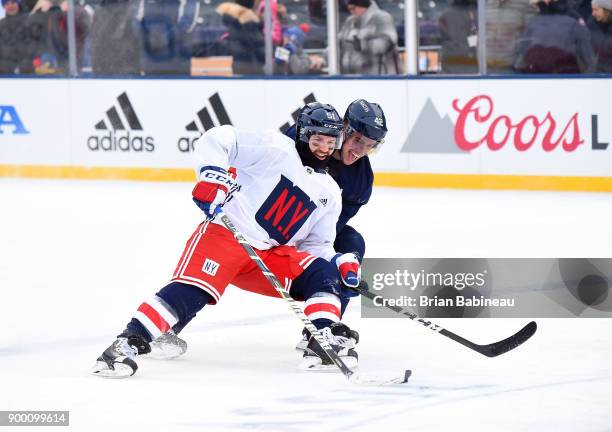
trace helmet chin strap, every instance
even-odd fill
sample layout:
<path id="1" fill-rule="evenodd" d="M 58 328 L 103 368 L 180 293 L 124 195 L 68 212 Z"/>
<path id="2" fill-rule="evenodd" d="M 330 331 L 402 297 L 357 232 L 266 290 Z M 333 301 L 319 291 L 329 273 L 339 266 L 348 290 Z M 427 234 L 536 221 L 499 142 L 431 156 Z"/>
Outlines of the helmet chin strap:
<path id="1" fill-rule="evenodd" d="M 323 160 L 318 159 L 311 151 L 308 144 L 299 139 L 298 139 L 296 143 L 296 148 L 303 164 L 304 165 L 312 168 L 316 171 L 324 170 L 327 166 L 329 161 L 329 157 Z"/>

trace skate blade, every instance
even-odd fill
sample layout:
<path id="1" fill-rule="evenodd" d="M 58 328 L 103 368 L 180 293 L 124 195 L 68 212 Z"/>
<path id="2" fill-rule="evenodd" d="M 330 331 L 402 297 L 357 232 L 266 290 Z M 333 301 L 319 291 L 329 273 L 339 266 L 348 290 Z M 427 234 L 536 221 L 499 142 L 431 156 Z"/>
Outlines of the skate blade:
<path id="1" fill-rule="evenodd" d="M 296 345 L 295 349 L 298 351 L 305 351 L 308 344 L 308 341 L 306 340 L 302 340 Z"/>
<path id="2" fill-rule="evenodd" d="M 183 348 L 178 346 L 166 346 L 162 347 L 151 342 L 151 352 L 140 356 L 139 357 L 147 359 L 158 360 L 171 360 L 179 357 L 183 355 L 187 350 Z"/>
<path id="3" fill-rule="evenodd" d="M 334 364 L 322 364 L 320 358 L 316 357 L 305 357 L 298 366 L 298 370 L 303 371 L 326 372 L 334 372 L 338 371 L 338 367 Z M 341 359 L 348 368 L 352 370 L 356 370 L 358 366 L 358 360 L 350 355 L 345 357 L 341 357 Z"/>
<path id="4" fill-rule="evenodd" d="M 132 376 L 135 372 L 132 368 L 127 365 L 120 363 L 115 364 L 115 369 L 110 369 L 106 363 L 99 360 L 90 371 L 90 373 L 96 376 L 104 378 L 118 379 L 125 378 Z"/>

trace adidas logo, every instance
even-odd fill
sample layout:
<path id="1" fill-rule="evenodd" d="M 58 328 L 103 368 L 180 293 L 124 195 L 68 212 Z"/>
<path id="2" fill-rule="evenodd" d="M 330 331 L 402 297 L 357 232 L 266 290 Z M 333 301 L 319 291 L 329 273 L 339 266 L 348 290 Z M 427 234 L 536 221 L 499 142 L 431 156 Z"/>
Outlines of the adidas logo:
<path id="1" fill-rule="evenodd" d="M 142 126 L 130 101 L 126 92 L 116 97 L 122 112 L 131 130 L 142 130 Z M 113 130 L 125 130 L 124 124 L 117 110 L 114 106 L 109 109 L 106 112 L 107 117 L 111 125 Z M 95 129 L 100 130 L 107 130 L 108 128 L 104 120 L 104 119 L 95 124 Z"/>
<path id="2" fill-rule="evenodd" d="M 216 126 L 225 125 L 233 125 L 218 93 L 214 93 L 208 100 L 216 117 L 218 124 L 216 124 L 210 114 L 210 112 L 206 106 L 197 112 L 197 119 L 186 125 L 185 130 L 189 132 L 197 132 L 197 136 L 187 137 L 180 137 L 178 140 L 177 145 L 180 152 L 186 152 L 193 151 L 194 144 L 201 134 Z"/>
<path id="3" fill-rule="evenodd" d="M 328 200 L 329 199 L 325 198 L 323 199 L 319 199 L 319 202 L 324 206 L 322 207 L 326 207 Z"/>
<path id="4" fill-rule="evenodd" d="M 143 128 L 134 108 L 126 92 L 122 92 L 117 98 L 119 109 L 115 106 L 111 106 L 106 112 L 106 118 L 101 120 L 95 124 L 96 134 L 88 137 L 87 146 L 91 151 L 117 151 L 152 152 L 155 150 L 154 137 L 142 135 Z"/>
<path id="5" fill-rule="evenodd" d="M 300 111 L 303 106 L 303 105 L 302 105 L 292 112 L 291 114 L 293 121 L 293 123 L 286 122 L 278 129 L 282 132 L 280 133 L 285 133 L 285 131 L 291 127 L 296 121 Z M 303 99 L 304 105 L 313 102 L 316 102 L 316 99 L 313 93 L 310 93 Z"/>

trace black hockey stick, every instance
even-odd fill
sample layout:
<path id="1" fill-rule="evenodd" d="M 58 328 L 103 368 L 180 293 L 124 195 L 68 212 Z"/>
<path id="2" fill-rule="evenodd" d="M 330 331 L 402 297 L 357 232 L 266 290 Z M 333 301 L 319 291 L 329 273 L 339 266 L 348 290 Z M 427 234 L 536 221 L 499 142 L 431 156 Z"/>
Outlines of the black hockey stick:
<path id="1" fill-rule="evenodd" d="M 495 357 L 505 353 L 519 346 L 529 339 L 537 331 L 537 325 L 535 321 L 531 321 L 515 334 L 503 340 L 489 344 L 483 345 L 479 345 L 466 339 L 427 320 L 419 317 L 413 313 L 396 306 L 391 306 L 384 304 L 385 307 L 398 313 L 406 316 L 412 320 L 420 323 L 426 327 L 455 341 L 479 353 L 488 357 Z M 356 289 L 360 294 L 372 300 L 378 296 L 368 290 L 366 285 L 363 281 Z"/>
<path id="2" fill-rule="evenodd" d="M 290 296 L 288 291 L 285 290 L 276 277 L 268 268 L 245 238 L 237 229 L 228 217 L 223 213 L 219 214 L 220 219 L 225 226 L 234 236 L 249 256 L 259 268 L 263 274 L 275 289 L 281 298 L 285 300 L 293 312 L 302 322 L 329 358 L 349 380 L 356 383 L 380 385 L 389 384 L 402 384 L 408 381 L 411 374 L 411 370 L 406 370 L 402 376 L 384 380 L 380 380 L 364 379 L 360 377 L 346 365 L 330 345 L 323 337 L 319 331 L 305 314 L 299 304 Z"/>

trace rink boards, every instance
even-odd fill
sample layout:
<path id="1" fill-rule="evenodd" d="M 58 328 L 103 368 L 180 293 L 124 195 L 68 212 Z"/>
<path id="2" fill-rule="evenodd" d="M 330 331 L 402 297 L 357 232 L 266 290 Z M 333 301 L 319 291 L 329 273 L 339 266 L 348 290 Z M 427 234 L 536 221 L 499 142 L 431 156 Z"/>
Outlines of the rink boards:
<path id="1" fill-rule="evenodd" d="M 231 124 L 241 129 L 280 128 L 293 123 L 298 107 L 314 99 L 334 104 L 341 113 L 350 102 L 359 97 L 380 103 L 385 110 L 389 132 L 381 151 L 372 157 L 378 185 L 414 187 L 612 191 L 612 108 L 606 95 L 612 94 L 612 79 L 315 79 L 309 80 L 235 79 L 0 79 L 0 176 L 55 178 L 113 178 L 143 180 L 190 181 L 194 178 L 190 153 L 193 143 L 204 131 L 221 124 Z"/>

